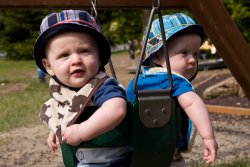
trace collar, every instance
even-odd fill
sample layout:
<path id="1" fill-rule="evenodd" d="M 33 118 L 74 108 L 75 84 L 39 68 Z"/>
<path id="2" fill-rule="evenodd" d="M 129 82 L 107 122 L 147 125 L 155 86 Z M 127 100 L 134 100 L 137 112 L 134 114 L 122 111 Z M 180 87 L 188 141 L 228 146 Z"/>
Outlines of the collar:
<path id="1" fill-rule="evenodd" d="M 142 69 L 142 73 L 144 77 L 150 76 L 161 75 L 166 75 L 167 73 L 167 69 L 160 67 L 155 67 L 143 66 Z"/>

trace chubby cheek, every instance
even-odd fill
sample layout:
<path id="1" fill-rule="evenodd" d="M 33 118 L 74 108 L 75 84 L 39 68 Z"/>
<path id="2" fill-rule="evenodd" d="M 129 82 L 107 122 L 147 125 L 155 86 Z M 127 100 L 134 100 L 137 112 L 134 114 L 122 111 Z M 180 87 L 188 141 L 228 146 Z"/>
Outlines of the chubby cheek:
<path id="1" fill-rule="evenodd" d="M 171 70 L 177 73 L 181 74 L 182 72 L 180 67 L 178 63 L 177 62 L 179 61 L 170 61 Z"/>
<path id="2" fill-rule="evenodd" d="M 89 70 L 92 72 L 98 72 L 98 71 L 100 67 L 100 61 L 96 60 L 93 61 L 93 60 L 89 63 L 88 64 Z"/>
<path id="3" fill-rule="evenodd" d="M 53 70 L 54 68 L 53 72 L 54 70 L 55 75 L 60 76 L 58 75 L 62 76 L 66 75 L 69 71 L 69 66 L 68 68 L 65 64 L 61 64 L 57 63 L 59 64 L 54 64 Z"/>

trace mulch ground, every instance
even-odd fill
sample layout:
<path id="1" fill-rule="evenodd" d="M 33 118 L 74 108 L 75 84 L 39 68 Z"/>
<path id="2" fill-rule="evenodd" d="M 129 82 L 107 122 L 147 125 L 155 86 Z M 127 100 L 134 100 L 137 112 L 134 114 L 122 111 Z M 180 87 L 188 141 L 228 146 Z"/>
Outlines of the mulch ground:
<path id="1" fill-rule="evenodd" d="M 219 96 L 214 98 L 208 99 L 203 98 L 203 101 L 207 104 L 216 105 L 227 106 L 236 107 L 249 108 L 250 106 L 250 102 L 248 98 L 246 97 L 240 97 L 237 95 L 231 95 L 229 96 Z M 213 73 L 214 77 L 213 77 L 202 84 L 201 84 L 195 89 L 198 95 L 199 94 L 202 98 L 202 94 L 205 90 L 207 88 L 228 78 L 232 76 L 232 74 L 226 69 L 221 69 L 225 71 L 221 72 L 221 70 L 206 71 L 209 73 Z M 202 75 L 199 77 L 198 75 L 196 81 L 194 82 L 199 82 L 205 80 L 207 77 L 207 75 Z M 201 71 L 198 73 L 207 73 L 205 72 L 205 71 Z"/>

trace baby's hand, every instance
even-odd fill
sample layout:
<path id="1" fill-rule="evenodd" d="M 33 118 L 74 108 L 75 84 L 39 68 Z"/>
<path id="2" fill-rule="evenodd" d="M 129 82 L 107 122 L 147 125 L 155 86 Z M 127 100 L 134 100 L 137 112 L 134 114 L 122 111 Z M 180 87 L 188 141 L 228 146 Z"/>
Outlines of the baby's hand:
<path id="1" fill-rule="evenodd" d="M 204 154 L 203 158 L 206 162 L 207 164 L 212 163 L 216 160 L 218 145 L 215 139 L 214 138 L 212 139 L 203 139 L 204 149 Z"/>
<path id="2" fill-rule="evenodd" d="M 73 125 L 72 125 L 66 128 L 62 133 L 62 141 L 65 143 L 75 146 L 81 143 L 82 141 L 80 136 L 81 132 L 79 130 L 79 124 L 75 124 Z"/>
<path id="3" fill-rule="evenodd" d="M 51 151 L 54 152 L 56 151 L 57 147 L 57 146 L 59 143 L 57 138 L 55 134 L 51 131 L 50 132 L 47 140 L 47 144 L 48 144 Z"/>

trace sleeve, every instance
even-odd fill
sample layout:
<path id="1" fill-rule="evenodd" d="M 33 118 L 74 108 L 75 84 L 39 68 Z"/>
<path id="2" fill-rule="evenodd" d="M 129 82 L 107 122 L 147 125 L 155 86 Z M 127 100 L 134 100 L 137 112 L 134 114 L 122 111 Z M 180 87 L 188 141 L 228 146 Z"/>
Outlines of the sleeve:
<path id="1" fill-rule="evenodd" d="M 183 77 L 181 77 L 176 75 L 172 75 L 173 79 L 173 87 L 171 95 L 172 93 L 172 97 L 176 97 L 182 94 L 187 92 L 194 91 L 194 90 L 191 84 L 188 80 Z"/>
<path id="2" fill-rule="evenodd" d="M 108 79 L 104 81 L 104 82 L 96 92 L 93 96 L 92 99 L 95 104 L 100 107 L 104 102 L 112 98 L 117 97 L 118 97 L 122 98 L 126 100 L 126 94 L 124 89 L 121 84 L 119 84 L 116 80 L 112 78 L 108 78 Z"/>
<path id="3" fill-rule="evenodd" d="M 133 91 L 133 84 L 134 80 L 131 80 L 128 85 L 127 89 L 126 90 L 127 101 L 130 102 L 134 100 L 135 100 L 136 97 Z"/>

